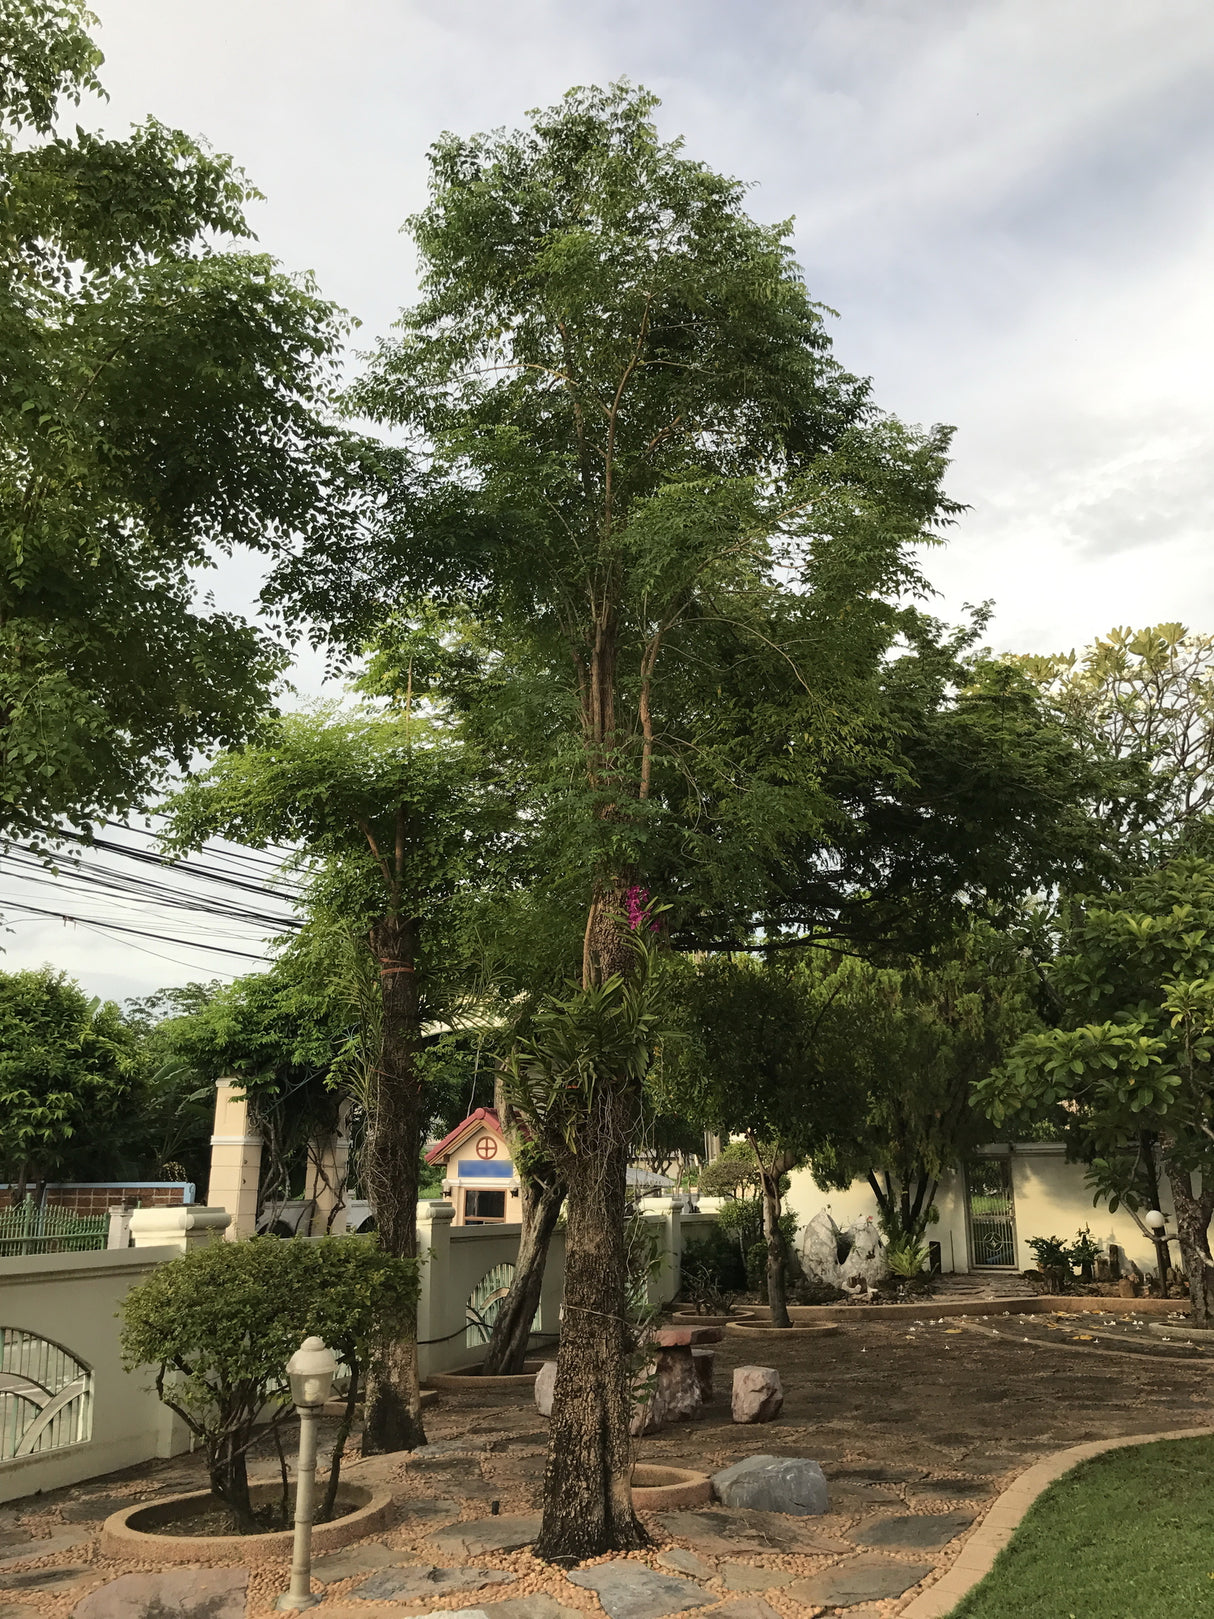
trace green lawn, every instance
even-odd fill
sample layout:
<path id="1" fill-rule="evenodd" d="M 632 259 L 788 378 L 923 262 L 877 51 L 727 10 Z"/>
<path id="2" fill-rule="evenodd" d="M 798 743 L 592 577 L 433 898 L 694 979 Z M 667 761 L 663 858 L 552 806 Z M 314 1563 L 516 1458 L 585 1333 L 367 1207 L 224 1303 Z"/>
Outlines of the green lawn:
<path id="1" fill-rule="evenodd" d="M 1214 1438 L 1159 1442 L 1115 1451 L 1080 1465 L 1038 1498 L 989 1574 L 951 1613 L 948 1619 L 1199 1619 L 1214 1615 Z"/>

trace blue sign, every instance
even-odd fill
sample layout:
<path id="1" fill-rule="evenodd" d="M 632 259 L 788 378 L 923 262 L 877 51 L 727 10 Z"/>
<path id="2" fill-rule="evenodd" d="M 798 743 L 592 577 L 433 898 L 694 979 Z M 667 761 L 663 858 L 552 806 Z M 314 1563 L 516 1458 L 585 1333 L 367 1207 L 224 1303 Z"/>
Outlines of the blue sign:
<path id="1" fill-rule="evenodd" d="M 513 1165 L 511 1161 L 494 1162 L 496 1161 L 462 1160 L 458 1162 L 458 1179 L 509 1179 L 513 1177 Z"/>

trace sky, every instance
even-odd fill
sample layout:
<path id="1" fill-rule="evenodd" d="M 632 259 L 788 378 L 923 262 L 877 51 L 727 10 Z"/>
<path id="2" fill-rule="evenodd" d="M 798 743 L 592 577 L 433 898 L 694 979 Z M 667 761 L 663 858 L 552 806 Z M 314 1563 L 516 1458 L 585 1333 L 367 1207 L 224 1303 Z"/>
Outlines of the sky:
<path id="1" fill-rule="evenodd" d="M 322 290 L 362 321 L 353 343 L 369 349 L 415 292 L 415 259 L 401 223 L 425 201 L 427 147 L 441 133 L 513 125 L 575 84 L 630 78 L 660 95 L 659 128 L 709 165 L 752 183 L 750 211 L 766 222 L 794 217 L 794 245 L 813 296 L 839 313 L 830 326 L 840 360 L 873 380 L 876 401 L 910 421 L 956 426 L 950 494 L 970 508 L 925 564 L 944 617 L 993 598 L 992 644 L 999 650 L 1052 651 L 1081 645 L 1114 625 L 1172 621 L 1214 631 L 1214 566 L 1206 526 L 1214 485 L 1210 379 L 1214 374 L 1214 8 L 1205 0 L 624 0 L 345 0 L 94 0 L 110 101 L 81 115 L 117 134 L 149 112 L 235 155 L 267 198 L 251 215 L 262 246 L 290 269 L 314 271 Z M 187 949 L 169 964 L 78 929 L 26 919 L 4 940 L 9 968 L 53 959 L 100 994 L 123 996 L 210 973 Z M 219 602 L 247 609 L 257 589 L 252 567 L 239 563 L 207 579 Z M 298 684 L 315 690 L 320 669 L 305 660 Z"/>

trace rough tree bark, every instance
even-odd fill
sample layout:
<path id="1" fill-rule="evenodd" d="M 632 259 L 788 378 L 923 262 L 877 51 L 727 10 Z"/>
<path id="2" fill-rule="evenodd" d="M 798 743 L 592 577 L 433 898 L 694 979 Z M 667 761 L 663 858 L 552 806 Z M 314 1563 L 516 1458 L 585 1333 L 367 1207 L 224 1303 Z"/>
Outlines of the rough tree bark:
<path id="1" fill-rule="evenodd" d="M 792 1325 L 787 1304 L 786 1271 L 786 1247 L 780 1225 L 780 1171 L 760 1167 L 763 1207 L 763 1221 L 767 1252 L 766 1273 L 768 1299 L 773 1327 L 786 1328 Z"/>
<path id="2" fill-rule="evenodd" d="M 579 1137 L 578 1149 L 562 1166 L 568 1175 L 567 1238 L 562 1331 L 554 1393 L 544 1488 L 543 1520 L 535 1554 L 548 1561 L 566 1565 L 613 1551 L 637 1549 L 649 1541 L 632 1508 L 630 1485 L 632 1454 L 629 1358 L 635 1344 L 626 1311 L 627 1264 L 625 1230 L 626 1173 L 633 1123 L 634 1103 L 616 1091 L 603 1089 Z"/>
<path id="3" fill-rule="evenodd" d="M 391 914 L 372 927 L 369 941 L 380 966 L 382 1022 L 379 1062 L 369 1101 L 364 1173 L 382 1247 L 393 1257 L 416 1258 L 416 1221 L 423 1114 L 418 1060 L 421 1034 L 416 970 L 419 924 Z M 381 1341 L 373 1347 L 368 1372 L 362 1451 L 364 1455 L 414 1448 L 427 1442 L 421 1418 L 416 1333 L 413 1329 L 404 1337 Z"/>
<path id="4" fill-rule="evenodd" d="M 1176 1211 L 1178 1243 L 1188 1279 L 1193 1325 L 1205 1327 L 1211 1324 L 1211 1283 L 1214 1276 L 1214 1257 L 1210 1254 L 1209 1225 L 1214 1213 L 1214 1187 L 1207 1188 L 1204 1183 L 1201 1196 L 1194 1195 L 1191 1175 L 1186 1171 L 1168 1169 L 1168 1178 Z"/>
<path id="5" fill-rule="evenodd" d="M 522 1216 L 519 1249 L 509 1291 L 496 1317 L 483 1364 L 484 1375 L 517 1375 L 523 1371 L 534 1317 L 539 1305 L 550 1242 L 565 1200 L 565 1186 L 556 1176 L 539 1181 L 524 1173 L 521 1192 Z"/>
<path id="6" fill-rule="evenodd" d="M 622 1081 L 600 1087 L 578 1132 L 575 1153 L 556 1141 L 545 1142 L 567 1185 L 567 1227 L 563 1313 L 543 1497 L 543 1520 L 535 1554 L 548 1561 L 565 1565 L 612 1551 L 633 1550 L 648 1544 L 648 1536 L 632 1508 L 630 1483 L 632 1463 L 630 1359 L 635 1343 L 627 1313 L 626 1178 L 639 1103 Z M 633 960 L 620 931 L 628 883 L 599 889 L 589 911 L 584 944 L 583 982 L 586 987 L 632 969 Z"/>

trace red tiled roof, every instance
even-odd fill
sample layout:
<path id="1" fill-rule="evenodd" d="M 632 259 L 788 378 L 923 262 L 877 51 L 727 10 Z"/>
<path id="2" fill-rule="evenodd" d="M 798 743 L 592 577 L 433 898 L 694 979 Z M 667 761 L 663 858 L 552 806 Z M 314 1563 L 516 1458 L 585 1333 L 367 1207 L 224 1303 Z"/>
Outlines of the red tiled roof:
<path id="1" fill-rule="evenodd" d="M 479 1108 L 471 1114 L 438 1143 L 425 1154 L 426 1163 L 431 1164 L 445 1157 L 469 1135 L 475 1127 L 483 1124 L 504 1140 L 504 1136 L 498 1115 L 493 1108 Z"/>

